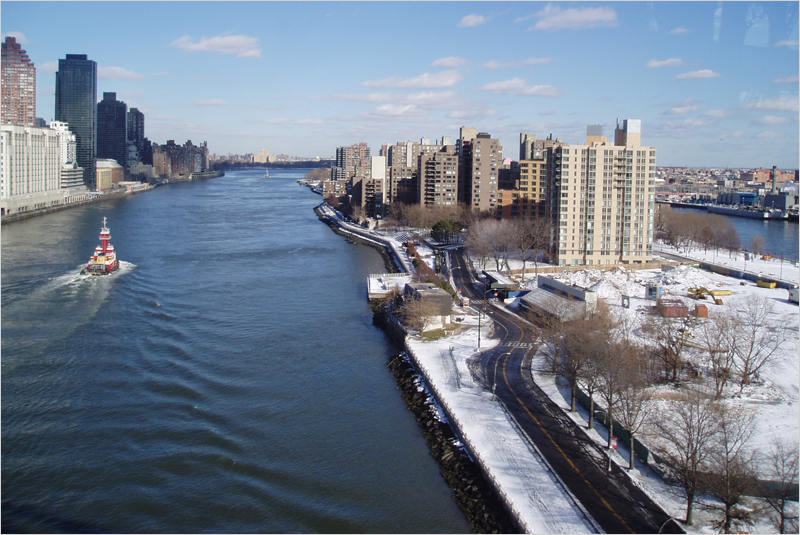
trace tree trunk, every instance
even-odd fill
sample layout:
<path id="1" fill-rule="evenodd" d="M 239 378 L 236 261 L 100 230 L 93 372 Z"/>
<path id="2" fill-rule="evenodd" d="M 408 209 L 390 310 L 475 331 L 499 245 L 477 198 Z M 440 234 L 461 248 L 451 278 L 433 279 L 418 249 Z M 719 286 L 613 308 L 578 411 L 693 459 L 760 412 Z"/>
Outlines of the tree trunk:
<path id="1" fill-rule="evenodd" d="M 725 504 L 725 519 L 723 527 L 723 533 L 731 533 L 732 515 L 732 505 Z"/>
<path id="2" fill-rule="evenodd" d="M 594 403 L 593 396 L 590 395 L 590 411 L 589 418 L 588 429 L 593 429 L 594 427 Z"/>
<path id="3" fill-rule="evenodd" d="M 687 491 L 687 502 L 686 525 L 692 525 L 693 521 L 693 509 L 694 495 L 694 491 Z"/>
<path id="4" fill-rule="evenodd" d="M 635 438 L 633 433 L 631 433 L 630 455 L 629 466 L 629 470 L 633 470 L 635 467 Z"/>
<path id="5" fill-rule="evenodd" d="M 611 449 L 612 446 L 613 430 L 614 421 L 610 411 L 609 410 L 608 416 L 609 422 L 608 433 L 608 440 L 607 449 Z"/>
<path id="6" fill-rule="evenodd" d="M 576 409 L 577 393 L 577 380 L 574 380 L 572 384 L 572 392 L 571 407 L 570 412 L 576 412 L 577 408 Z"/>

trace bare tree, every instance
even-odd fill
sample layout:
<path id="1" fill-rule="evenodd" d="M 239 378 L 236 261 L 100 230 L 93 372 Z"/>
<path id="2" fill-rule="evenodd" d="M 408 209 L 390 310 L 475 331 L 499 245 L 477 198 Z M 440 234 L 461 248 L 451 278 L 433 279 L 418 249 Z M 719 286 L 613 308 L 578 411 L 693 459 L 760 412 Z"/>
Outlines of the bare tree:
<path id="1" fill-rule="evenodd" d="M 532 249 L 536 251 L 536 256 L 534 257 L 535 267 L 535 272 L 538 276 L 538 256 L 542 251 L 547 252 L 550 248 L 552 228 L 550 221 L 545 217 L 537 217 L 531 218 L 530 222 L 532 241 Z"/>
<path id="2" fill-rule="evenodd" d="M 750 384 L 753 378 L 758 376 L 760 370 L 780 356 L 779 349 L 789 337 L 789 332 L 785 325 L 770 318 L 774 310 L 774 302 L 761 296 L 751 295 L 745 299 L 737 317 L 737 325 L 733 348 L 734 360 L 736 367 L 740 374 L 740 394 L 744 387 Z"/>
<path id="3" fill-rule="evenodd" d="M 608 426 L 608 437 L 607 446 L 610 450 L 612 446 L 615 410 L 619 402 L 620 392 L 624 384 L 628 363 L 631 359 L 630 348 L 618 340 L 609 340 L 602 348 L 598 348 L 596 355 L 597 369 L 599 379 L 598 392 L 606 407 Z"/>
<path id="4" fill-rule="evenodd" d="M 798 482 L 798 472 L 799 466 L 798 443 L 787 444 L 776 438 L 771 443 L 769 455 L 770 465 L 770 471 L 769 475 L 773 484 L 768 487 L 764 485 L 763 489 L 768 505 L 774 510 L 773 524 L 779 533 L 798 533 L 798 516 L 790 514 L 789 502 L 796 501 Z"/>
<path id="5" fill-rule="evenodd" d="M 658 453 L 667 461 L 675 479 L 683 491 L 687 500 L 686 513 L 686 525 L 693 525 L 693 507 L 696 496 L 702 489 L 701 472 L 710 454 L 711 447 L 716 439 L 718 429 L 713 400 L 701 391 L 685 391 L 682 398 L 673 403 L 669 410 L 661 413 L 661 418 L 655 423 L 659 440 Z"/>
<path id="6" fill-rule="evenodd" d="M 511 239 L 512 234 L 510 230 L 511 223 L 507 220 L 486 219 L 482 219 L 475 222 L 470 226 L 467 240 L 467 244 L 471 251 L 481 258 L 491 257 L 495 262 L 497 271 L 501 270 L 501 260 L 507 265 L 507 261 L 508 255 L 513 246 Z"/>
<path id="7" fill-rule="evenodd" d="M 575 413 L 576 407 L 578 381 L 582 378 L 590 377 L 595 375 L 600 364 L 604 359 L 603 349 L 608 346 L 609 333 L 617 326 L 618 322 L 605 302 L 600 300 L 593 314 L 582 316 L 572 319 L 564 325 L 563 331 L 561 358 L 559 362 L 559 373 L 568 380 L 572 388 L 571 399 L 571 411 Z"/>
<path id="8" fill-rule="evenodd" d="M 635 436 L 642 428 L 649 416 L 650 407 L 649 402 L 652 397 L 649 390 L 645 387 L 643 377 L 638 371 L 628 367 L 622 379 L 622 384 L 618 394 L 617 420 L 630 434 L 631 441 L 630 445 L 629 470 L 633 470 L 635 466 Z M 635 359 L 642 353 L 634 348 L 627 354 Z"/>
<path id="9" fill-rule="evenodd" d="M 351 217 L 357 224 L 361 224 L 365 219 L 365 213 L 363 207 L 358 205 L 352 205 L 350 211 Z"/>
<path id="10" fill-rule="evenodd" d="M 734 354 L 733 347 L 736 335 L 737 323 L 736 318 L 733 314 L 725 312 L 716 314 L 702 325 L 699 331 L 701 335 L 701 342 L 708 355 L 707 360 L 714 383 L 715 400 L 721 398 L 725 388 L 732 375 L 734 364 Z"/>
<path id="11" fill-rule="evenodd" d="M 748 244 L 750 251 L 757 254 L 761 254 L 765 251 L 766 243 L 764 236 L 757 234 L 752 236 Z"/>
<path id="12" fill-rule="evenodd" d="M 647 335 L 648 342 L 650 346 L 650 353 L 659 363 L 666 375 L 666 379 L 677 383 L 679 372 L 683 365 L 682 355 L 685 348 L 690 345 L 691 336 L 697 325 L 697 319 L 694 315 L 680 318 L 663 317 L 659 315 L 650 315 L 644 322 L 642 327 L 643 333 Z"/>
<path id="13" fill-rule="evenodd" d="M 437 311 L 436 305 L 432 302 L 421 298 L 421 297 L 407 294 L 404 297 L 402 306 L 400 312 L 404 319 L 405 324 L 413 329 L 417 329 L 420 335 L 430 326 L 435 318 Z"/>
<path id="14" fill-rule="evenodd" d="M 730 222 L 726 221 L 725 225 L 719 228 L 717 234 L 719 238 L 719 242 L 721 246 L 729 251 L 729 257 L 735 252 L 738 251 L 741 246 L 741 241 L 737 230 Z"/>
<path id="15" fill-rule="evenodd" d="M 529 219 L 514 219 L 510 225 L 510 240 L 514 245 L 519 254 L 523 264 L 523 277 L 525 276 L 526 264 L 529 259 L 537 253 L 533 249 L 535 242 L 535 238 L 532 232 L 532 227 Z"/>
<path id="16" fill-rule="evenodd" d="M 707 492 L 721 501 L 724 518 L 719 524 L 721 530 L 725 533 L 730 533 L 734 520 L 748 521 L 750 512 L 737 507 L 746 491 L 754 486 L 756 479 L 754 465 L 755 452 L 747 446 L 755 430 L 755 414 L 743 408 L 720 403 L 716 405 L 715 415 L 718 431 L 709 459 L 709 471 L 707 475 Z"/>

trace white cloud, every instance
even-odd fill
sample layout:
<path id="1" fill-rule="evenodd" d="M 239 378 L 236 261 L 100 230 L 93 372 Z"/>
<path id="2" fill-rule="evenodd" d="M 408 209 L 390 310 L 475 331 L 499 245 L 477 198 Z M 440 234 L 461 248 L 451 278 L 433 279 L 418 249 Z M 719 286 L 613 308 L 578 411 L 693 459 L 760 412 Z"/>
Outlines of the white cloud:
<path id="1" fill-rule="evenodd" d="M 131 71 L 121 67 L 98 67 L 98 78 L 102 80 L 139 80 L 145 78 L 145 75 L 137 72 Z"/>
<path id="2" fill-rule="evenodd" d="M 683 65 L 683 60 L 680 58 L 670 58 L 666 60 L 656 60 L 654 59 L 649 61 L 646 66 L 650 68 L 667 67 Z"/>
<path id="3" fill-rule="evenodd" d="M 495 60 L 491 60 L 483 65 L 483 67 L 492 69 L 499 68 L 509 68 L 514 66 L 514 62 L 500 62 Z"/>
<path id="4" fill-rule="evenodd" d="M 440 92 L 426 91 L 413 93 L 370 93 L 362 95 L 354 94 L 346 94 L 327 96 L 315 96 L 310 98 L 317 100 L 329 100 L 374 103 L 388 103 L 396 105 L 412 105 L 424 109 L 450 109 L 454 104 L 466 102 L 466 99 L 461 99 L 455 91 L 444 91 Z"/>
<path id="5" fill-rule="evenodd" d="M 447 118 L 462 120 L 475 120 L 488 117 L 496 116 L 497 113 L 495 109 L 490 107 L 472 107 L 465 109 L 453 110 L 447 114 Z"/>
<path id="6" fill-rule="evenodd" d="M 702 115 L 716 119 L 722 119 L 731 117 L 735 114 L 729 110 L 721 108 L 716 108 L 718 109 L 713 109 L 705 111 Z"/>
<path id="7" fill-rule="evenodd" d="M 544 57 L 542 58 L 530 58 L 523 60 L 522 59 L 522 64 L 528 65 L 537 64 L 544 64 L 549 63 L 554 59 L 551 57 Z"/>
<path id="8" fill-rule="evenodd" d="M 558 97 L 564 95 L 560 88 L 550 85 L 541 85 L 529 86 L 526 80 L 515 78 L 514 79 L 496 82 L 485 85 L 476 89 L 482 91 L 490 91 L 496 93 L 505 93 L 522 96 L 535 96 Z"/>
<path id="9" fill-rule="evenodd" d="M 10 31 L 12 32 L 5 32 L 2 34 L 3 42 L 5 39 L 5 37 L 12 37 L 16 38 L 17 43 L 21 45 L 25 45 L 29 43 L 25 35 L 21 32 Z"/>
<path id="10" fill-rule="evenodd" d="M 793 75 L 795 76 L 787 76 L 778 78 L 774 80 L 773 79 L 773 83 L 784 84 L 798 84 L 799 80 L 798 75 Z"/>
<path id="11" fill-rule="evenodd" d="M 470 65 L 472 63 L 470 61 L 464 58 L 453 56 L 448 56 L 450 57 L 441 58 L 434 61 L 430 66 L 439 67 L 450 68 L 465 67 Z"/>
<path id="12" fill-rule="evenodd" d="M 373 115 L 384 117 L 400 117 L 417 116 L 425 114 L 424 110 L 421 110 L 418 106 L 411 104 L 406 104 L 402 105 L 396 104 L 387 104 L 378 107 L 370 112 Z"/>
<path id="13" fill-rule="evenodd" d="M 479 15 L 473 14 L 466 16 L 459 22 L 458 27 L 465 28 L 478 26 L 484 23 L 488 20 L 486 17 Z"/>
<path id="14" fill-rule="evenodd" d="M 783 40 L 783 41 L 776 42 L 773 46 L 778 47 L 798 47 L 798 41 Z"/>
<path id="15" fill-rule="evenodd" d="M 685 73 L 679 75 L 674 78 L 676 80 L 682 80 L 705 79 L 716 78 L 722 75 L 709 69 L 702 69 L 704 70 L 693 71 Z"/>
<path id="16" fill-rule="evenodd" d="M 768 111 L 792 111 L 797 112 L 799 108 L 798 103 L 798 97 L 788 97 L 782 96 L 776 99 L 763 99 L 756 102 L 748 102 L 742 105 L 742 108 L 747 109 L 754 109 Z"/>
<path id="17" fill-rule="evenodd" d="M 667 33 L 670 35 L 675 35 L 679 34 L 688 33 L 692 31 L 687 28 L 683 27 L 678 27 Z"/>
<path id="18" fill-rule="evenodd" d="M 384 87 L 424 89 L 450 87 L 457 85 L 462 79 L 461 74 L 454 70 L 447 70 L 437 73 L 426 73 L 416 77 L 410 78 L 402 78 L 396 76 L 381 80 L 363 82 L 362 85 L 369 87 Z"/>
<path id="19" fill-rule="evenodd" d="M 316 125 L 323 124 L 323 120 L 321 119 L 301 119 L 296 122 L 297 125 Z"/>
<path id="20" fill-rule="evenodd" d="M 779 133 L 774 131 L 764 131 L 760 133 L 755 137 L 764 139 L 767 138 L 777 138 L 782 136 L 783 135 Z"/>
<path id="21" fill-rule="evenodd" d="M 229 104 L 226 100 L 218 99 L 208 99 L 206 100 L 202 100 L 195 102 L 195 105 L 200 106 L 212 107 L 217 106 L 225 106 Z"/>
<path id="22" fill-rule="evenodd" d="M 312 96 L 311 99 L 316 100 L 334 100 L 341 101 L 364 102 L 387 102 L 394 101 L 397 96 L 392 93 L 387 92 L 383 93 L 353 94 L 344 94 L 328 96 Z"/>
<path id="23" fill-rule="evenodd" d="M 767 115 L 762 117 L 758 118 L 753 121 L 755 124 L 768 125 L 772 125 L 785 124 L 791 122 L 791 119 L 786 117 L 770 115 Z"/>
<path id="24" fill-rule="evenodd" d="M 274 118 L 276 119 L 271 119 L 255 121 L 253 121 L 257 123 L 272 124 L 289 124 L 293 121 L 287 118 Z"/>
<path id="25" fill-rule="evenodd" d="M 172 42 L 170 46 L 189 52 L 195 52 L 199 51 L 210 52 L 217 52 L 234 55 L 238 57 L 246 57 L 257 58 L 261 57 L 261 50 L 258 46 L 258 39 L 244 35 L 222 35 L 209 38 L 203 37 L 194 42 L 191 36 L 186 35 Z"/>
<path id="26" fill-rule="evenodd" d="M 744 131 L 724 131 L 719 134 L 719 137 L 724 139 L 727 138 L 740 138 L 745 136 L 748 134 Z"/>
<path id="27" fill-rule="evenodd" d="M 536 30 L 547 30 L 552 31 L 566 29 L 573 29 L 590 28 L 599 26 L 612 27 L 617 25 L 617 13 L 610 7 L 592 7 L 564 9 L 554 4 L 548 4 L 543 11 L 538 12 L 535 16 L 540 19 L 531 29 Z"/>
<path id="28" fill-rule="evenodd" d="M 672 107 L 665 113 L 668 115 L 682 115 L 686 114 L 695 113 L 700 110 L 702 106 L 695 104 L 688 104 L 688 105 Z"/>
<path id="29" fill-rule="evenodd" d="M 542 111 L 538 113 L 538 115 L 543 116 L 548 116 L 555 115 L 556 113 L 555 111 L 549 110 L 547 111 Z"/>

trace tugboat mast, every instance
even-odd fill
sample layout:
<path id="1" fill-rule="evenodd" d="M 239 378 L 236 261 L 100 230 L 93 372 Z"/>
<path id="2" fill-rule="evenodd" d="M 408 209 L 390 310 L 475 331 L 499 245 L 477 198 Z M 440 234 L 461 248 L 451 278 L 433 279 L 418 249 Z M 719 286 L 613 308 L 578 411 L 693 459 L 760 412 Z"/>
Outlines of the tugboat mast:
<path id="1" fill-rule="evenodd" d="M 106 222 L 107 218 L 104 216 L 103 222 L 103 226 L 101 230 L 100 238 L 102 241 L 102 249 L 104 256 L 108 252 L 108 248 L 109 242 L 111 238 L 110 231 L 107 227 Z"/>

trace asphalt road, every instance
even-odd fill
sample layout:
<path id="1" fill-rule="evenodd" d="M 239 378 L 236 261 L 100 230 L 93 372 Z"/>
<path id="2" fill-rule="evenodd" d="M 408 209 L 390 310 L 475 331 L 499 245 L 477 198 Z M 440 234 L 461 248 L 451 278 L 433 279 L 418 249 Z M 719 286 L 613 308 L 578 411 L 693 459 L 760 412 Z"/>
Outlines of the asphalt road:
<path id="1" fill-rule="evenodd" d="M 610 463 L 604 448 L 595 444 L 535 383 L 530 371 L 530 355 L 535 353 L 536 346 L 532 339 L 533 330 L 516 316 L 505 312 L 484 302 L 484 285 L 474 281 L 461 250 L 457 250 L 450 256 L 454 282 L 472 301 L 472 305 L 485 311 L 496 324 L 502 338 L 501 345 L 483 353 L 481 361 L 486 382 L 517 421 L 567 487 L 606 533 L 659 533 L 684 533 L 682 529 L 652 500 L 614 463 Z"/>

